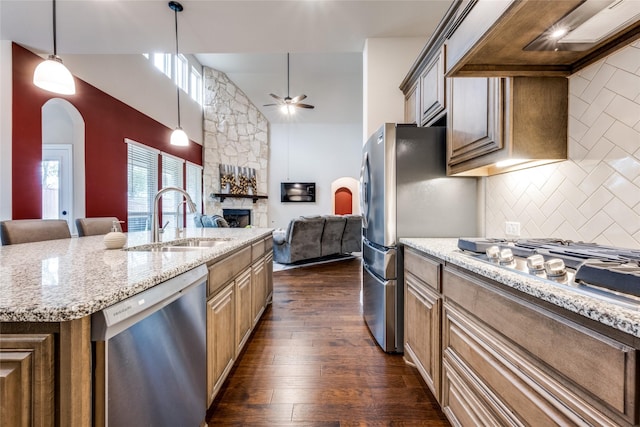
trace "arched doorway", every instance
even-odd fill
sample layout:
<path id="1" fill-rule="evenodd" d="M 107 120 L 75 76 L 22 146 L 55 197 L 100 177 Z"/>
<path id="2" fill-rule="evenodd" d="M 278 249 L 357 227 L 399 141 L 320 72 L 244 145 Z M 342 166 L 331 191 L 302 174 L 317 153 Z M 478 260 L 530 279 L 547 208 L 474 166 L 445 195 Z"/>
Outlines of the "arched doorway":
<path id="1" fill-rule="evenodd" d="M 57 157 L 57 153 L 67 151 L 70 155 L 66 157 L 67 166 L 71 171 L 70 177 L 71 185 L 67 187 L 70 194 L 66 195 L 69 200 L 68 215 L 59 217 L 68 221 L 72 235 L 77 233 L 75 226 L 75 218 L 85 217 L 85 123 L 79 111 L 69 101 L 59 98 L 51 98 L 42 107 L 42 134 L 43 164 L 53 156 Z"/>
<path id="2" fill-rule="evenodd" d="M 335 210 L 334 214 L 340 215 L 353 214 L 352 205 L 352 192 L 348 188 L 342 187 L 338 188 L 334 194 L 334 202 Z"/>
<path id="3" fill-rule="evenodd" d="M 332 205 L 333 214 L 360 214 L 360 208 L 359 197 L 360 197 L 358 181 L 352 177 L 341 177 L 331 183 Z"/>

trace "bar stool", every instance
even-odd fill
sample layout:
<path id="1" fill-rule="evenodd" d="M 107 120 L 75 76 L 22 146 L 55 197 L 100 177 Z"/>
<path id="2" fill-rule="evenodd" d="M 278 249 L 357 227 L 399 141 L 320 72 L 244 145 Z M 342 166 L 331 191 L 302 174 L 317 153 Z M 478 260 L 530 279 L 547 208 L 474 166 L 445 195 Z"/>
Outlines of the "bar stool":
<path id="1" fill-rule="evenodd" d="M 70 238 L 71 236 L 67 222 L 65 220 L 49 219 L 27 219 L 23 220 L 9 220 L 0 222 L 0 239 L 3 245 L 8 245 L 59 239 Z"/>
<path id="2" fill-rule="evenodd" d="M 117 225 L 117 231 L 121 232 L 122 228 L 117 217 L 95 217 L 93 218 L 81 218 L 75 219 L 79 237 L 97 235 L 103 235 L 109 233 L 115 221 Z"/>

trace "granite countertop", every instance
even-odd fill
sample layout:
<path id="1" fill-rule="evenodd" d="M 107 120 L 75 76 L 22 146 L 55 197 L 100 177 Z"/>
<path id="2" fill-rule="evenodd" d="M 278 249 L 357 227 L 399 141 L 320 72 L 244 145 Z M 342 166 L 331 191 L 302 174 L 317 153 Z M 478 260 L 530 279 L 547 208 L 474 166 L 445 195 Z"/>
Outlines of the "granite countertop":
<path id="1" fill-rule="evenodd" d="M 77 319 L 91 314 L 180 274 L 271 234 L 272 229 L 262 228 L 188 228 L 186 234 L 178 239 L 202 237 L 207 238 L 222 238 L 230 240 L 210 248 L 179 252 L 159 252 L 129 251 L 120 249 L 108 250 L 103 243 L 103 236 L 93 236 L 5 246 L 0 246 L 0 322 L 53 322 Z M 132 232 L 127 234 L 126 248 L 147 244 L 151 241 L 149 232 Z M 176 240 L 173 229 L 162 235 L 163 243 Z"/>
<path id="2" fill-rule="evenodd" d="M 595 297 L 580 290 L 567 285 L 557 284 L 525 274 L 512 271 L 478 260 L 461 252 L 457 247 L 457 238 L 404 238 L 399 241 L 406 246 L 413 248 L 441 259 L 449 263 L 459 266 L 540 299 L 611 327 L 640 338 L 640 302 L 637 307 L 616 303 L 605 298 Z"/>

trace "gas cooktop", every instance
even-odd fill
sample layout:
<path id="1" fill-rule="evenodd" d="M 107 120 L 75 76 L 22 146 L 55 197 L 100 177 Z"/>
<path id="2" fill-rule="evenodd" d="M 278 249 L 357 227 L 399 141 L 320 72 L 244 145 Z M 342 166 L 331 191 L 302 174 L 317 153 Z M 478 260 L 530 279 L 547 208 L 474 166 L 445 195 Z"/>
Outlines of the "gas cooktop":
<path id="1" fill-rule="evenodd" d="M 586 287 L 605 290 L 626 296 L 632 296 L 636 302 L 640 304 L 640 250 L 605 246 L 592 243 L 576 242 L 552 238 L 541 238 L 516 240 L 483 238 L 459 238 L 458 248 L 486 262 L 551 281 L 576 287 Z"/>

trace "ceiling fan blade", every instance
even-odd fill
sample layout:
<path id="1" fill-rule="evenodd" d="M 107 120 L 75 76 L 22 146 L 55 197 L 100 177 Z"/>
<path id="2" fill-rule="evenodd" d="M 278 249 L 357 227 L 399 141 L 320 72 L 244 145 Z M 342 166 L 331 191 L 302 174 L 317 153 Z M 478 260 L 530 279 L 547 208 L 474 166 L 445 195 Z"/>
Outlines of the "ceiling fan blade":
<path id="1" fill-rule="evenodd" d="M 303 94 L 293 98 L 291 101 L 291 103 L 296 103 L 303 100 L 308 97 L 307 96 Z"/>
<path id="2" fill-rule="evenodd" d="M 279 101 L 284 101 L 284 99 L 272 93 L 268 94 L 275 99 Z"/>
<path id="3" fill-rule="evenodd" d="M 313 109 L 316 108 L 312 105 L 306 104 L 297 103 L 292 105 L 299 108 Z"/>
<path id="4" fill-rule="evenodd" d="M 272 103 L 270 104 L 265 104 L 262 106 L 279 106 L 283 104 L 273 103 Z"/>

